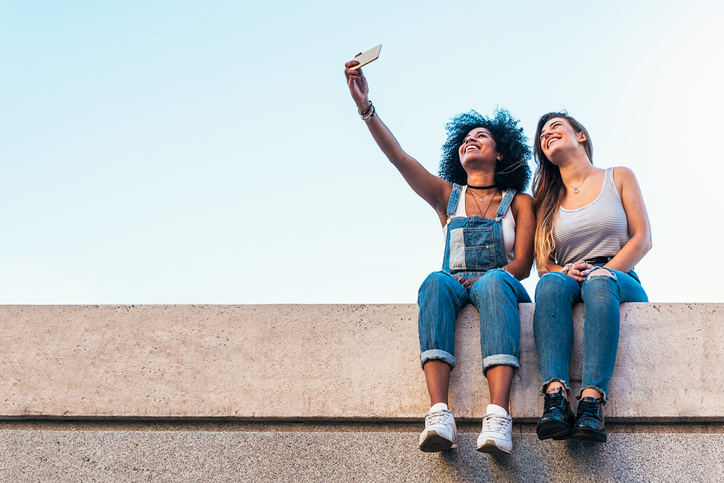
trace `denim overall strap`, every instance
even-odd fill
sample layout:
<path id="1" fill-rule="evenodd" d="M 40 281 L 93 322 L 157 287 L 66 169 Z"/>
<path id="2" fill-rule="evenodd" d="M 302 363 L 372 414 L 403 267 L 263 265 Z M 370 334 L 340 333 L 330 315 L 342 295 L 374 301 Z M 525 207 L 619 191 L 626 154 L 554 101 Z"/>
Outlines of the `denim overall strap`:
<path id="1" fill-rule="evenodd" d="M 454 215 L 457 209 L 460 198 L 462 192 L 463 186 L 453 183 L 453 187 L 450 195 L 447 210 L 447 224 L 449 224 L 451 219 Z"/>
<path id="2" fill-rule="evenodd" d="M 517 192 L 515 189 L 508 189 L 505 193 L 497 211 L 495 220 L 497 224 L 501 221 L 505 214 L 513 199 Z"/>

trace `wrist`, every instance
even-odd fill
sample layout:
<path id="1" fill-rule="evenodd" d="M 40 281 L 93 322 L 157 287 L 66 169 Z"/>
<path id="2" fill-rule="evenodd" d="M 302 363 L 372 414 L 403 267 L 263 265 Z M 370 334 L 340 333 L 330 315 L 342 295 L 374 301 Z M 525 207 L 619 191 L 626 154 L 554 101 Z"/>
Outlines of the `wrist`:
<path id="1" fill-rule="evenodd" d="M 372 104 L 368 99 L 366 99 L 360 103 L 357 104 L 358 112 L 361 116 L 368 114 L 371 108 Z"/>
<path id="2" fill-rule="evenodd" d="M 358 113 L 359 113 L 361 119 L 367 123 L 371 121 L 371 120 L 374 116 L 376 111 L 373 105 L 370 101 L 368 101 L 369 105 L 364 111 L 360 109 L 358 109 Z"/>
<path id="3" fill-rule="evenodd" d="M 574 264 L 570 263 L 563 266 L 560 271 L 562 273 L 568 275 L 569 272 L 573 265 Z"/>

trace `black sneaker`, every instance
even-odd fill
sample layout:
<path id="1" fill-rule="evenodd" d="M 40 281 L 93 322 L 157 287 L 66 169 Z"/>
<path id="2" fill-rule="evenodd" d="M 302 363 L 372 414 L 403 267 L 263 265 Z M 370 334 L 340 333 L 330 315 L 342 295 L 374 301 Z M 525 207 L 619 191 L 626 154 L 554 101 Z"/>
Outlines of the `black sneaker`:
<path id="1" fill-rule="evenodd" d="M 564 389 L 559 387 L 553 392 L 545 394 L 544 409 L 544 413 L 538 423 L 536 428 L 538 437 L 541 440 L 552 438 L 557 440 L 569 438 L 575 418 L 568 401 L 563 394 Z"/>
<path id="2" fill-rule="evenodd" d="M 576 421 L 571 432 L 572 439 L 580 441 L 593 442 L 606 442 L 607 438 L 602 407 L 603 402 L 601 398 L 583 397 L 578 404 Z"/>

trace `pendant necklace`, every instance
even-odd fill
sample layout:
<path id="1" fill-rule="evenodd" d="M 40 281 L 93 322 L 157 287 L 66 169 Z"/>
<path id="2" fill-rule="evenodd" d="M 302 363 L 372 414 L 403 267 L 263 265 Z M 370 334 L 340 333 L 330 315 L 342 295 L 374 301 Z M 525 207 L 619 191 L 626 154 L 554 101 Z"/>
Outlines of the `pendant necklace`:
<path id="1" fill-rule="evenodd" d="M 481 216 L 485 219 L 485 215 L 490 207 L 497 193 L 498 189 L 496 188 L 487 206 L 485 211 L 483 211 L 475 197 L 475 194 L 473 197 L 473 202 L 474 200 L 480 212 L 481 212 Z M 483 202 L 483 197 L 481 197 L 479 201 Z M 470 187 L 469 184 L 468 187 Z"/>
<path id="2" fill-rule="evenodd" d="M 584 177 L 579 184 L 578 187 L 565 185 L 567 186 L 573 190 L 574 194 L 578 194 L 579 192 L 579 188 L 585 181 L 588 176 L 592 172 L 593 168 L 593 165 L 592 165 L 588 173 Z"/>
<path id="3" fill-rule="evenodd" d="M 473 192 L 473 189 L 482 190 L 490 189 L 492 188 L 496 188 L 496 189 L 493 193 L 497 193 L 497 188 L 495 184 L 493 185 L 480 187 L 469 185 L 468 186 L 468 191 L 474 196 L 472 197 L 479 196 L 479 200 L 480 202 L 484 202 L 484 198 L 490 194 L 491 193 L 487 193 L 483 195 Z"/>

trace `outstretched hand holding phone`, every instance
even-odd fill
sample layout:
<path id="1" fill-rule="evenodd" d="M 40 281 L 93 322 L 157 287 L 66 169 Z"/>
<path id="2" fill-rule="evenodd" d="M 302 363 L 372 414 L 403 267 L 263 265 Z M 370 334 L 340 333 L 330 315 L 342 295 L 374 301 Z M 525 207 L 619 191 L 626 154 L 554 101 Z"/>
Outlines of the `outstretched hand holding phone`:
<path id="1" fill-rule="evenodd" d="M 350 92 L 355 102 L 360 113 L 365 112 L 369 109 L 370 105 L 368 98 L 369 89 L 361 67 L 377 59 L 381 49 L 381 44 L 365 52 L 357 54 L 353 60 L 345 63 L 345 74 Z"/>
<path id="2" fill-rule="evenodd" d="M 369 88 L 361 68 L 354 69 L 354 67 L 358 67 L 359 62 L 355 60 L 345 62 L 345 74 L 350 93 L 360 113 L 367 111 L 370 104 L 368 98 Z"/>

